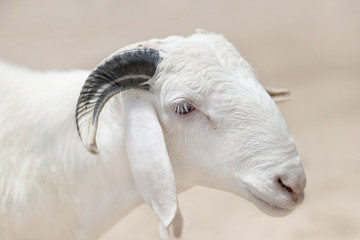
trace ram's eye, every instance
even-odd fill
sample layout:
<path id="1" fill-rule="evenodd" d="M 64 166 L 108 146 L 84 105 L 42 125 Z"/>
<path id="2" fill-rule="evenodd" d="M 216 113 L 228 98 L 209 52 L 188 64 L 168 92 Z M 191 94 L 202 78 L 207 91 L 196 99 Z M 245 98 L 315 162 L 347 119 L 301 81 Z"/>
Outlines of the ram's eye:
<path id="1" fill-rule="evenodd" d="M 173 111 L 177 114 L 184 115 L 189 113 L 195 110 L 195 109 L 189 102 L 185 102 L 183 103 L 182 103 L 178 105 L 173 107 Z"/>

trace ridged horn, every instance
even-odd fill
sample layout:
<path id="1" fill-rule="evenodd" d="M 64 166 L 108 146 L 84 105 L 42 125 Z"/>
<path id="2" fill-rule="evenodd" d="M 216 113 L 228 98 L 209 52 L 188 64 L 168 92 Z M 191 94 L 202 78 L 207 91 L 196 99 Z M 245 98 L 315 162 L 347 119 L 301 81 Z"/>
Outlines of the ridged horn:
<path id="1" fill-rule="evenodd" d="M 154 75 L 158 64 L 161 60 L 159 50 L 148 48 L 140 48 L 116 53 L 106 59 L 93 70 L 85 82 L 79 96 L 76 109 L 76 118 L 77 130 L 84 145 L 90 153 L 95 154 L 99 153 L 96 142 L 96 134 L 99 115 L 104 106 L 109 99 L 116 94 L 122 91 L 130 89 L 142 89 L 149 90 L 150 86 L 148 82 Z"/>

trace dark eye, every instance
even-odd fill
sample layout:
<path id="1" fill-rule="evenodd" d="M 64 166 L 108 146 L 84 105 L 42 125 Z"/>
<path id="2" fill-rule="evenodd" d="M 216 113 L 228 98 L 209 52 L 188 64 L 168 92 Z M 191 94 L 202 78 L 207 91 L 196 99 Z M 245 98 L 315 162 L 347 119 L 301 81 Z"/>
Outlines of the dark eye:
<path id="1" fill-rule="evenodd" d="M 182 103 L 178 105 L 173 107 L 173 111 L 177 114 L 184 115 L 189 113 L 195 110 L 195 109 L 189 102 L 185 102 L 183 103 Z"/>

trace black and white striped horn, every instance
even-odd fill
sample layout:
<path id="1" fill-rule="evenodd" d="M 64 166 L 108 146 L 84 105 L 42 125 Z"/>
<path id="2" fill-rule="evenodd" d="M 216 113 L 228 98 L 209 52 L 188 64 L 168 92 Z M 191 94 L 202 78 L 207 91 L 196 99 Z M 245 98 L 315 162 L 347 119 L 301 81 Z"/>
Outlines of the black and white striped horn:
<path id="1" fill-rule="evenodd" d="M 157 66 L 161 59 L 160 55 L 158 50 L 149 48 L 140 48 L 116 53 L 103 61 L 93 70 L 85 82 L 78 99 L 76 110 L 76 122 L 78 131 L 84 145 L 89 152 L 93 154 L 98 154 L 98 149 L 96 143 L 96 136 L 99 114 L 106 103 L 111 97 L 120 92 L 129 89 L 142 89 L 149 90 L 150 86 L 147 81 L 152 78 L 156 71 Z"/>

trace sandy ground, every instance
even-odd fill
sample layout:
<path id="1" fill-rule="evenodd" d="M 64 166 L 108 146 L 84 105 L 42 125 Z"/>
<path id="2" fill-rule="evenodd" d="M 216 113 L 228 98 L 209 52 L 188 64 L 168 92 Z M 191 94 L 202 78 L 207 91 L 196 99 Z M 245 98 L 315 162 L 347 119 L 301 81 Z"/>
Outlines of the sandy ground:
<path id="1" fill-rule="evenodd" d="M 118 48 L 135 41 L 171 35 L 189 35 L 197 28 L 202 28 L 223 34 L 234 43 L 254 68 L 260 81 L 268 85 L 291 88 L 293 100 L 280 106 L 298 146 L 308 177 L 305 203 L 294 213 L 286 218 L 272 218 L 264 215 L 250 203 L 231 194 L 198 187 L 180 195 L 180 204 L 185 220 L 183 239 L 226 239 L 230 240 L 241 239 L 317 239 L 360 239 L 360 139 L 360 2 L 356 0 L 322 1 L 305 0 L 301 1 L 261 0 L 250 1 L 240 0 L 219 1 L 205 0 L 162 1 L 68 0 L 57 1 L 43 0 L 24 1 L 14 0 L 0 0 L 0 54 L 1 58 L 17 63 L 41 69 L 91 68 L 102 59 Z M 156 217 L 145 204 L 129 214 L 100 239 L 104 240 L 125 239 L 158 239 Z"/>

